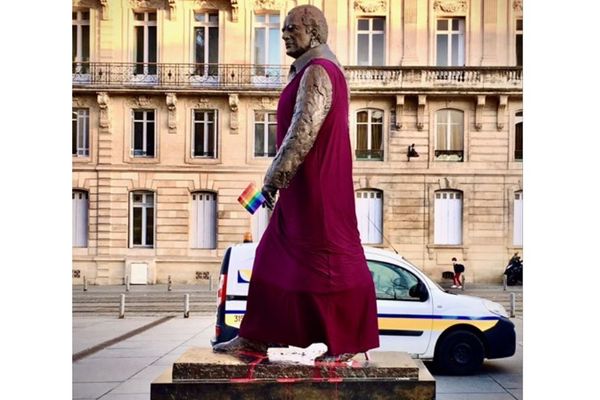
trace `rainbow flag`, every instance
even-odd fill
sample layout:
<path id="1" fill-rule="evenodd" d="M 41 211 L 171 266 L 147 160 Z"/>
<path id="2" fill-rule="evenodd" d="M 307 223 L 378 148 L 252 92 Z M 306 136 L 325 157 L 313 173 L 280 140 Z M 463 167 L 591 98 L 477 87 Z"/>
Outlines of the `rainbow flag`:
<path id="1" fill-rule="evenodd" d="M 255 212 L 266 200 L 260 191 L 256 189 L 255 183 L 250 183 L 240 196 L 238 197 L 238 201 L 246 210 L 252 214 L 256 213 Z"/>

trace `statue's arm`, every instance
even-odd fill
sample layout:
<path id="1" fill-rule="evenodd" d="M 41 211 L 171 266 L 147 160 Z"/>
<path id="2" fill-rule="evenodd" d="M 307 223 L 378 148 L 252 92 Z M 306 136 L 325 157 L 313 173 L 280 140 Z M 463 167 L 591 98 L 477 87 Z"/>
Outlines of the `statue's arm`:
<path id="1" fill-rule="evenodd" d="M 332 84 L 325 69 L 319 65 L 311 65 L 306 69 L 300 83 L 291 124 L 287 132 L 283 142 L 265 176 L 264 184 L 267 189 L 275 191 L 287 187 L 316 140 L 319 131 L 331 107 L 332 97 Z"/>

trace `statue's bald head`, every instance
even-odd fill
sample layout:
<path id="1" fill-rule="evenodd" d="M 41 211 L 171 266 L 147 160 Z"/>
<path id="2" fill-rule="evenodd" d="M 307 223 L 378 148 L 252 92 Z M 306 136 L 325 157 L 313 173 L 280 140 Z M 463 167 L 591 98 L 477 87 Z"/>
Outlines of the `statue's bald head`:
<path id="1" fill-rule="evenodd" d="M 311 35 L 318 43 L 322 44 L 326 43 L 328 35 L 328 26 L 323 12 L 317 7 L 310 5 L 302 5 L 293 8 L 289 11 L 288 16 L 299 16 L 302 23 L 306 28 L 306 32 L 311 34 Z"/>

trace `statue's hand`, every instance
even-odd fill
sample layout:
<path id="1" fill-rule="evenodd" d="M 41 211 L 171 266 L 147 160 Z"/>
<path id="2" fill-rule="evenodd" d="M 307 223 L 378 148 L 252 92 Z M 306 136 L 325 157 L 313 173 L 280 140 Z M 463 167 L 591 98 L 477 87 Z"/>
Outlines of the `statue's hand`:
<path id="1" fill-rule="evenodd" d="M 264 185 L 261 190 L 261 192 L 267 201 L 265 203 L 269 210 L 273 210 L 275 201 L 276 194 L 278 189 L 270 185 Z"/>

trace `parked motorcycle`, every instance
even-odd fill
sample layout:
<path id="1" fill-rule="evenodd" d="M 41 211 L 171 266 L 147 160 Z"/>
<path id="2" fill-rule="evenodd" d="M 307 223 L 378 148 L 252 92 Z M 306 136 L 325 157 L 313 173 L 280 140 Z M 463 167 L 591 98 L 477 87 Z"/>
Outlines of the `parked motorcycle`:
<path id="1" fill-rule="evenodd" d="M 522 276 L 523 268 L 523 262 L 516 252 L 509 261 L 508 265 L 506 266 L 504 274 L 506 275 L 507 279 L 507 285 L 512 286 L 520 284 L 521 286 L 523 283 L 523 274 Z"/>

